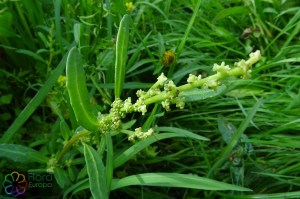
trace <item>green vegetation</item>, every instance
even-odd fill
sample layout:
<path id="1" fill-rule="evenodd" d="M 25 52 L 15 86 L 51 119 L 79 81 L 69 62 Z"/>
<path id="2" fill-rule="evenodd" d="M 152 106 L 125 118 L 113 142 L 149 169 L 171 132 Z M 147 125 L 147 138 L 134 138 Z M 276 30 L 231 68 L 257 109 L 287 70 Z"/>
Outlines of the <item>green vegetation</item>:
<path id="1" fill-rule="evenodd" d="M 300 78 L 299 61 L 300 9 L 298 0 L 281 1 L 271 0 L 223 0 L 219 1 L 199 0 L 181 1 L 177 0 L 95 1 L 90 0 L 66 1 L 57 0 L 53 1 L 7 0 L 0 2 L 0 133 L 0 170 L 0 198 L 12 198 L 13 194 L 9 194 L 6 183 L 11 172 L 27 173 L 28 185 L 23 197 L 32 198 L 167 198 L 265 198 L 299 198 L 300 172 L 299 154 Z M 34 188 L 30 182 L 32 175 L 53 175 L 50 188 Z"/>

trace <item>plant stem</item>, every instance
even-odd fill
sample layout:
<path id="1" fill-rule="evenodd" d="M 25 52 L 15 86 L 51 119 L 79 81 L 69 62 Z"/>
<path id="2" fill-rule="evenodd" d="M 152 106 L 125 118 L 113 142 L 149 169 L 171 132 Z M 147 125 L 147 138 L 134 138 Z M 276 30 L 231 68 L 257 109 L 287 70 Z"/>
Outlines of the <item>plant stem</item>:
<path id="1" fill-rule="evenodd" d="M 59 163 L 62 158 L 64 155 L 69 149 L 73 144 L 81 138 L 86 136 L 89 135 L 90 132 L 85 130 L 83 131 L 82 131 L 74 135 L 66 144 L 63 148 L 58 157 L 57 162 Z"/>
<path id="2" fill-rule="evenodd" d="M 226 77 L 233 76 L 238 76 L 243 75 L 243 71 L 241 68 L 237 67 L 233 69 L 227 72 L 229 73 L 226 75 L 219 73 L 217 73 L 208 77 L 201 79 L 191 84 L 189 83 L 178 87 L 178 91 L 180 92 L 203 86 L 207 81 L 212 80 L 218 80 Z M 145 105 L 148 105 L 156 102 L 161 101 L 167 98 L 169 96 L 167 96 L 165 91 L 164 91 L 160 94 L 149 98 L 144 101 Z"/>

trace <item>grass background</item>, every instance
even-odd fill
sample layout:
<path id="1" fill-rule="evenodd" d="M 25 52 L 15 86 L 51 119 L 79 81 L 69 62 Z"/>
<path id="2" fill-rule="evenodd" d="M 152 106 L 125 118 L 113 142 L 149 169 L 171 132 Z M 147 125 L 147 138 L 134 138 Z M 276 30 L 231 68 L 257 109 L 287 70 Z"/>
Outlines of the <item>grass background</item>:
<path id="1" fill-rule="evenodd" d="M 254 191 L 248 196 L 235 193 L 237 198 L 298 198 L 300 165 L 298 160 L 300 141 L 299 132 L 300 126 L 299 57 L 300 5 L 298 0 L 281 1 L 237 0 L 216 1 L 202 0 L 201 5 L 182 51 L 178 52 L 178 47 L 183 38 L 194 10 L 197 4 L 196 0 L 183 1 L 175 0 L 141 0 L 133 1 L 135 9 L 131 11 L 126 10 L 125 1 L 60 0 L 50 1 L 45 0 L 37 2 L 26 0 L 22 1 L 0 1 L 0 110 L 1 134 L 6 135 L 10 127 L 11 136 L 4 141 L 31 147 L 50 157 L 61 149 L 63 141 L 69 138 L 68 131 L 62 131 L 62 120 L 72 128 L 74 121 L 69 112 L 69 104 L 64 86 L 54 82 L 63 70 L 59 64 L 74 41 L 74 34 L 80 33 L 79 37 L 85 64 L 90 93 L 98 105 L 99 110 L 107 111 L 113 95 L 115 49 L 116 35 L 121 17 L 127 13 L 131 16 L 128 58 L 126 69 L 125 89 L 121 98 L 134 97 L 137 88 L 147 89 L 161 72 L 167 73 L 169 69 L 162 65 L 162 55 L 167 50 L 177 51 L 177 60 L 172 78 L 177 85 L 182 84 L 190 73 L 207 75 L 211 73 L 212 64 L 224 61 L 229 65 L 242 58 L 246 59 L 249 53 L 258 49 L 262 52 L 262 59 L 253 69 L 252 78 L 248 80 L 228 79 L 229 86 L 224 95 L 185 105 L 186 109 L 167 112 L 158 107 L 154 124 L 161 126 L 171 126 L 192 131 L 210 139 L 210 142 L 198 142 L 187 139 L 172 139 L 156 143 L 114 172 L 115 177 L 148 172 L 191 173 L 206 177 L 216 162 L 221 158 L 226 158 L 210 177 L 220 181 L 231 183 L 230 160 L 221 155 L 226 145 L 218 129 L 218 116 L 222 115 L 230 122 L 238 128 L 259 98 L 264 100 L 245 131 L 254 150 L 256 157 L 245 157 L 243 167 L 245 173 L 243 180 L 245 186 Z M 236 197 L 229 192 L 197 191 L 188 189 L 136 187 L 130 187 L 111 192 L 111 198 L 149 198 L 155 196 L 161 198 L 201 198 Z M 75 156 L 72 167 L 63 166 L 69 171 L 70 182 L 64 186 L 63 193 L 75 180 L 70 173 L 79 172 L 82 165 L 80 157 Z M 26 170 L 37 167 L 33 164 L 22 165 L 3 159 L 0 164 L 1 174 L 5 173 L 8 163 L 15 168 Z M 132 145 L 125 136 L 114 137 L 114 149 L 116 153 Z M 138 119 L 135 126 L 141 126 L 149 116 L 142 117 L 137 113 L 129 116 L 125 120 Z M 32 103 L 30 107 L 23 112 L 22 118 L 17 121 L 17 117 L 28 103 Z M 82 197 L 85 193 L 80 192 L 76 197 Z"/>

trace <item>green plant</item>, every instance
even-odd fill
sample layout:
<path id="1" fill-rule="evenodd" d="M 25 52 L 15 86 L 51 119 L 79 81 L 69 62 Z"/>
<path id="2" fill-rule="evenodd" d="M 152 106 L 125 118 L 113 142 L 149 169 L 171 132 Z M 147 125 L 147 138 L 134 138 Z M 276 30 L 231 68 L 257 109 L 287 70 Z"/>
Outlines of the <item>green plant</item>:
<path id="1" fill-rule="evenodd" d="M 11 168 L 20 171 L 35 173 L 46 172 L 53 174 L 58 185 L 50 191 L 66 198 L 231 198 L 297 198 L 299 183 L 299 164 L 297 160 L 299 149 L 299 71 L 298 67 L 299 27 L 297 23 L 300 16 L 296 1 L 208 1 L 192 0 L 183 2 L 175 0 L 100 1 L 57 1 L 53 4 L 43 1 L 34 5 L 29 1 L 1 1 L 0 15 L 1 33 L 0 58 L 1 70 L 0 77 L 2 81 L 0 88 L 1 128 L 5 130 L 0 141 L 0 183 Z M 246 56 L 255 49 L 260 49 L 263 56 L 250 75 L 250 65 L 260 57 L 257 50 L 248 61 Z M 43 190 L 35 194 L 29 190 L 26 197 L 46 196 Z M 238 62 L 231 67 L 224 63 Z"/>
<path id="2" fill-rule="evenodd" d="M 71 139 L 67 140 L 58 156 L 50 159 L 40 155 L 32 149 L 21 146 L 15 145 L 16 148 L 25 148 L 21 150 L 33 155 L 25 157 L 25 153 L 21 154 L 16 154 L 8 149 L 14 146 L 9 144 L 2 144 L 0 149 L 5 150 L 5 157 L 9 157 L 12 155 L 19 157 L 19 161 L 28 160 L 47 163 L 47 172 L 54 172 L 56 179 L 61 187 L 65 187 L 69 184 L 68 177 L 63 175 L 61 165 L 63 161 L 73 161 L 66 156 L 73 147 L 83 144 L 88 180 L 85 179 L 78 182 L 65 192 L 65 196 L 70 192 L 74 192 L 80 184 L 82 189 L 86 187 L 89 181 L 89 187 L 94 198 L 108 198 L 111 190 L 135 184 L 136 185 L 161 186 L 183 187 L 212 190 L 226 190 L 249 191 L 249 189 L 215 181 L 210 179 L 190 175 L 170 173 L 155 173 L 141 174 L 130 176 L 120 179 L 113 179 L 113 170 L 120 166 L 130 159 L 136 154 L 158 140 L 175 137 L 187 137 L 198 140 L 207 141 L 208 139 L 190 132 L 177 129 L 173 127 L 153 127 L 144 132 L 141 128 L 137 128 L 133 131 L 129 130 L 135 120 L 130 120 L 127 124 L 121 121 L 128 114 L 134 112 L 139 112 L 144 116 L 147 111 L 147 106 L 154 103 L 160 103 L 166 111 L 170 111 L 170 105 L 175 104 L 178 108 L 183 109 L 186 102 L 212 97 L 220 93 L 217 88 L 221 88 L 222 79 L 230 77 L 239 77 L 246 78 L 250 76 L 251 66 L 259 60 L 260 56 L 260 52 L 251 53 L 248 61 L 242 60 L 235 64 L 235 68 L 231 68 L 223 62 L 220 65 L 216 64 L 212 67 L 216 74 L 204 78 L 190 74 L 185 85 L 177 87 L 172 80 L 168 80 L 163 73 L 157 78 L 157 82 L 152 85 L 148 91 L 139 90 L 137 93 L 137 99 L 135 103 L 132 102 L 130 97 L 123 101 L 119 98 L 121 93 L 124 82 L 124 71 L 126 59 L 121 57 L 126 57 L 126 49 L 127 42 L 118 44 L 116 50 L 119 57 L 116 63 L 115 78 L 115 90 L 116 98 L 112 104 L 108 114 L 104 114 L 98 111 L 90 104 L 86 85 L 85 74 L 79 50 L 75 46 L 70 50 L 66 62 L 66 86 L 70 100 L 71 106 L 79 126 Z M 130 141 L 135 141 L 135 144 L 116 156 L 114 154 L 113 149 L 112 136 L 116 136 L 121 133 L 125 133 Z M 126 14 L 121 22 L 118 38 L 128 38 L 128 24 L 123 27 L 123 23 L 128 23 Z M 13 133 L 9 133 L 1 139 L 6 143 Z M 106 161 L 103 160 L 104 154 L 106 150 Z M 157 133 L 166 131 L 170 133 Z M 72 167 L 67 166 L 69 170 Z"/>
<path id="3" fill-rule="evenodd" d="M 137 93 L 137 98 L 136 103 L 132 103 L 130 98 L 123 101 L 119 99 L 124 82 L 124 71 L 126 58 L 126 47 L 122 46 L 127 44 L 127 42 L 120 44 L 122 48 L 117 45 L 117 56 L 119 56 L 116 63 L 115 88 L 115 99 L 108 114 L 98 113 L 98 122 L 94 113 L 97 111 L 92 111 L 88 100 L 88 96 L 80 54 L 77 48 L 71 49 L 68 57 L 67 66 L 67 87 L 72 107 L 79 125 L 92 132 L 88 133 L 86 130 L 82 130 L 76 135 L 76 139 L 80 140 L 84 143 L 89 141 L 83 138 L 88 136 L 97 137 L 100 133 L 101 140 L 96 145 L 99 151 L 98 152 L 91 146 L 84 144 L 84 152 L 90 184 L 89 187 L 94 197 L 108 198 L 110 190 L 114 190 L 117 186 L 118 188 L 132 184 L 165 186 L 162 179 L 167 178 L 173 178 L 177 181 L 183 180 L 184 184 L 172 183 L 168 186 L 188 187 L 188 179 L 196 181 L 191 184 L 200 183 L 193 188 L 208 189 L 229 189 L 242 191 L 247 189 L 235 187 L 223 184 L 218 187 L 218 183 L 212 185 L 212 180 L 180 174 L 176 174 L 152 173 L 139 175 L 139 178 L 131 178 L 112 181 L 112 175 L 114 167 L 120 166 L 119 160 L 123 163 L 131 156 L 141 150 L 134 149 L 129 156 L 121 153 L 113 162 L 113 149 L 111 136 L 115 136 L 120 133 L 124 133 L 128 135 L 128 139 L 132 141 L 136 139 L 147 141 L 154 137 L 154 131 L 151 127 L 147 132 L 143 132 L 141 128 L 136 128 L 134 132 L 124 128 L 121 119 L 125 117 L 127 113 L 137 112 L 141 112 L 143 116 L 147 111 L 147 106 L 153 103 L 161 102 L 162 106 L 169 112 L 171 104 L 176 104 L 176 107 L 183 109 L 185 102 L 185 95 L 190 101 L 194 101 L 198 98 L 206 98 L 203 95 L 203 90 L 196 88 L 200 87 L 206 90 L 211 90 L 213 96 L 216 92 L 212 89 L 216 89 L 220 86 L 222 78 L 234 77 L 234 76 L 246 78 L 250 76 L 251 66 L 257 62 L 260 58 L 260 52 L 251 53 L 248 61 L 242 60 L 235 64 L 235 68 L 232 69 L 223 62 L 219 65 L 215 64 L 213 68 L 216 74 L 203 78 L 190 74 L 186 84 L 178 87 L 175 86 L 172 80 L 168 81 L 166 77 L 162 74 L 157 78 L 157 82 L 153 84 L 147 92 L 140 90 Z M 128 38 L 128 23 L 124 28 L 123 26 L 128 16 L 125 15 L 121 23 L 117 39 L 122 38 Z M 181 135 L 201 140 L 209 140 L 205 138 L 188 132 Z M 104 144 L 107 154 L 105 167 L 101 157 L 103 152 Z M 73 145 L 74 140 L 70 139 L 71 144 L 66 144 L 63 152 Z M 116 185 L 128 179 L 129 182 L 121 185 Z M 159 131 L 160 127 L 155 127 L 155 131 Z M 165 135 L 161 133 L 157 135 L 161 136 Z M 154 177 L 160 174 L 160 178 Z M 203 180 L 205 182 L 199 183 Z"/>

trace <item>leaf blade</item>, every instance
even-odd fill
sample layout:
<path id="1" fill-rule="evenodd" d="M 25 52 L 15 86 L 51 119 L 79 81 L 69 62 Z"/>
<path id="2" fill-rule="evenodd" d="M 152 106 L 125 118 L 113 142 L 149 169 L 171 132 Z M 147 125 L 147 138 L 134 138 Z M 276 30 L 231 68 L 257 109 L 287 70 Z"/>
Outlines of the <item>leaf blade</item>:
<path id="1" fill-rule="evenodd" d="M 220 95 L 226 88 L 226 86 L 224 85 L 220 85 L 216 90 L 210 89 L 206 89 L 202 88 L 202 89 L 195 88 L 190 90 L 184 91 L 179 94 L 180 97 L 184 97 L 186 102 L 190 102 L 202 100 L 213 97 Z"/>
<path id="2" fill-rule="evenodd" d="M 170 173 L 145 173 L 143 174 L 133 175 L 125 177 L 121 179 L 117 179 L 113 181 L 111 190 L 113 190 L 124 187 L 133 185 L 150 186 L 170 187 L 187 188 L 195 189 L 210 190 L 223 190 L 246 191 L 251 191 L 250 189 L 218 181 L 211 179 L 188 174 Z"/>
<path id="3" fill-rule="evenodd" d="M 0 144 L 0 157 L 4 157 L 14 161 L 17 162 L 28 163 L 30 162 L 47 163 L 48 161 L 50 159 L 43 155 L 39 152 L 31 148 L 25 146 L 14 144 Z"/>
<path id="4" fill-rule="evenodd" d="M 117 37 L 116 46 L 116 54 L 115 73 L 115 98 L 120 98 L 123 89 L 125 78 L 125 73 L 127 57 L 127 52 L 129 36 L 129 17 L 126 13 L 126 15 L 124 15 L 120 23 L 120 24 Z"/>
<path id="5" fill-rule="evenodd" d="M 105 169 L 104 165 L 100 156 L 95 149 L 88 145 L 84 144 L 84 154 L 87 167 L 87 170 L 89 178 L 90 187 L 89 187 L 94 198 L 99 198 L 108 199 L 108 194 L 105 176 Z"/>

